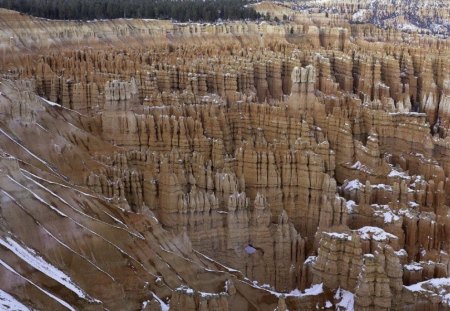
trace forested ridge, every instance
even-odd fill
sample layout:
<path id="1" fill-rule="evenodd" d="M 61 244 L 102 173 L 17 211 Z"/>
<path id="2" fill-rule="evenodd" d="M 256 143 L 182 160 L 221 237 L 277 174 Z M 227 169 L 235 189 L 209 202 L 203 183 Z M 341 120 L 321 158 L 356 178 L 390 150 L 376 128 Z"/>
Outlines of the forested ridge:
<path id="1" fill-rule="evenodd" d="M 247 4 L 257 2 L 254 0 L 0 0 L 0 7 L 10 9 L 29 14 L 34 16 L 52 19 L 76 19 L 80 20 L 95 19 L 130 18 L 171 19 L 181 22 L 190 21 L 207 21 L 247 19 L 256 19 L 261 16 L 251 7 L 246 7 Z"/>

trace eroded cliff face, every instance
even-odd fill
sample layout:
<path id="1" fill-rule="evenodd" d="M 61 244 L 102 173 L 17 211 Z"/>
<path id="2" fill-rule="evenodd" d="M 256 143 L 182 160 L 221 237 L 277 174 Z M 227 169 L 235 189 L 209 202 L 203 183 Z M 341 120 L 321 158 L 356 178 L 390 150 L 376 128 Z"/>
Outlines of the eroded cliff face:
<path id="1" fill-rule="evenodd" d="M 371 23 L 378 26 L 394 28 L 408 32 L 417 32 L 448 36 L 450 33 L 450 9 L 446 0 L 411 0 L 407 1 L 385 0 L 372 1 L 370 0 L 307 0 L 306 3 L 300 4 L 310 9 L 314 9 L 333 14 L 342 14 L 347 19 L 355 23 Z"/>
<path id="2" fill-rule="evenodd" d="M 450 232 L 449 199 L 450 109 L 449 40 L 356 24 L 323 13 L 299 14 L 288 24 L 229 23 L 208 25 L 136 20 L 97 21 L 85 23 L 40 20 L 2 10 L 0 37 L 4 43 L 0 89 L 0 248 L 0 295 L 38 309 L 71 307 L 76 309 L 213 310 L 307 310 L 317 308 L 348 310 L 415 310 L 448 308 Z"/>

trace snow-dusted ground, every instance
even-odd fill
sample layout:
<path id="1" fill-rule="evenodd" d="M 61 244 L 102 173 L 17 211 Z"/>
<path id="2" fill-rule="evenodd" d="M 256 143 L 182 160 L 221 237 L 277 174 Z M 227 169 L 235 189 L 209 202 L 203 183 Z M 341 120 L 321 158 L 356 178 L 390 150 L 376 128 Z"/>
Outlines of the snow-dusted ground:
<path id="1" fill-rule="evenodd" d="M 0 289 L 0 310 L 22 311 L 28 311 L 31 310 L 17 300 L 12 296 L 6 292 Z"/>
<path id="2" fill-rule="evenodd" d="M 331 237 L 339 239 L 344 239 L 351 240 L 352 238 L 352 236 L 348 234 L 344 233 L 332 232 L 324 232 L 324 234 L 329 235 Z"/>
<path id="3" fill-rule="evenodd" d="M 450 307 L 450 278 L 436 278 L 408 286 L 406 286 L 407 289 L 413 292 L 421 293 L 431 295 L 438 295 L 441 299 L 442 303 L 448 307 Z"/>
<path id="4" fill-rule="evenodd" d="M 364 185 L 357 179 L 353 180 L 351 180 L 344 184 L 344 189 L 348 191 L 351 191 L 361 189 Z"/>
<path id="5" fill-rule="evenodd" d="M 346 308 L 343 310 L 352 311 L 354 310 L 354 294 L 346 290 L 339 288 L 336 293 L 334 297 L 336 299 L 341 299 L 339 303 L 337 304 L 336 305 L 336 310 L 341 310 L 342 308 Z"/>
<path id="6" fill-rule="evenodd" d="M 394 235 L 389 233 L 378 227 L 369 226 L 365 226 L 357 230 L 359 234 L 362 239 L 367 239 L 371 238 L 376 241 L 386 241 L 392 239 L 399 239 Z"/>
<path id="7" fill-rule="evenodd" d="M 321 284 L 315 284 L 313 285 L 309 288 L 305 289 L 305 291 L 303 294 L 300 290 L 296 289 L 292 291 L 288 294 L 285 296 L 293 296 L 298 297 L 309 296 L 313 296 L 322 294 L 324 292 L 323 289 L 323 283 L 319 283 Z"/>
<path id="8" fill-rule="evenodd" d="M 0 245 L 1 245 L 8 249 L 28 264 L 35 268 L 62 285 L 77 295 L 78 297 L 92 301 L 86 293 L 78 286 L 72 281 L 70 277 L 63 272 L 46 261 L 33 250 L 29 248 L 21 246 L 21 245 L 9 237 L 4 238 L 0 238 Z"/>
<path id="9" fill-rule="evenodd" d="M 347 14 L 349 21 L 355 23 L 370 23 L 385 28 L 394 28 L 409 33 L 429 33 L 444 37 L 450 36 L 450 22 L 446 16 L 438 13 L 441 11 L 444 12 L 449 9 L 449 0 L 432 0 L 428 1 L 424 0 L 305 0 L 302 6 L 303 9 L 318 9 L 321 11 L 336 14 Z"/>
<path id="10" fill-rule="evenodd" d="M 383 218 L 384 224 L 388 224 L 396 222 L 400 220 L 400 217 L 396 215 L 388 205 L 372 204 L 371 206 L 374 211 L 374 216 L 377 217 Z"/>
<path id="11" fill-rule="evenodd" d="M 54 295 L 48 291 L 42 288 L 30 280 L 26 278 L 19 273 L 10 266 L 0 259 L 0 265 L 14 274 L 25 280 L 25 281 L 33 286 L 43 293 L 63 306 L 69 310 L 74 311 L 76 311 L 72 306 L 62 299 Z"/>

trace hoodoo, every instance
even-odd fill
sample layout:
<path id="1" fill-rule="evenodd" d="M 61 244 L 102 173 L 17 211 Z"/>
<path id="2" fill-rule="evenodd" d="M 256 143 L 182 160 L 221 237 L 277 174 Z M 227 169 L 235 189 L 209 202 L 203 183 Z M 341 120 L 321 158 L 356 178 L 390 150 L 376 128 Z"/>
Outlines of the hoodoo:
<path id="1" fill-rule="evenodd" d="M 0 310 L 222 310 L 446 310 L 450 308 L 450 11 L 449 1 L 385 0 L 232 1 L 228 0 L 149 1 L 164 14 L 178 14 L 187 2 L 196 15 L 156 15 L 143 4 L 138 11 L 130 0 L 125 19 L 110 9 L 98 14 L 96 5 L 83 6 L 84 0 L 46 1 L 23 0 L 22 12 L 0 8 Z M 208 11 L 212 1 L 217 7 L 229 3 L 225 18 Z M 18 2 L 0 1 L 0 6 L 21 10 Z M 80 3 L 80 12 L 67 12 L 68 3 Z M 51 2 L 58 11 L 44 10 Z M 55 12 L 80 15 L 53 16 Z"/>

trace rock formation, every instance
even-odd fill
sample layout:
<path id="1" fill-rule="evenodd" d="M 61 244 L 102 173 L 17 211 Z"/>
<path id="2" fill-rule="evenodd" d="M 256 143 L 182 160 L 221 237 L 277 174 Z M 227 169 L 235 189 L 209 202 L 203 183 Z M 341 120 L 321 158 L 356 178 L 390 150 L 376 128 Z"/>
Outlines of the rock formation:
<path id="1" fill-rule="evenodd" d="M 448 308 L 450 257 L 450 160 L 450 62 L 450 41 L 444 37 L 449 8 L 437 10 L 435 6 L 415 12 L 422 22 L 435 15 L 437 36 L 407 29 L 377 27 L 410 20 L 415 1 L 398 7 L 406 14 L 390 19 L 396 8 L 388 1 L 379 2 L 380 19 L 375 22 L 370 1 L 313 1 L 295 4 L 260 4 L 260 11 L 289 15 L 285 22 L 226 22 L 213 24 L 177 23 L 156 20 L 54 21 L 39 19 L 0 9 L 0 43 L 0 75 L 0 299 L 37 309 L 248 310 L 310 310 L 316 308 L 348 310 L 435 310 Z"/>

